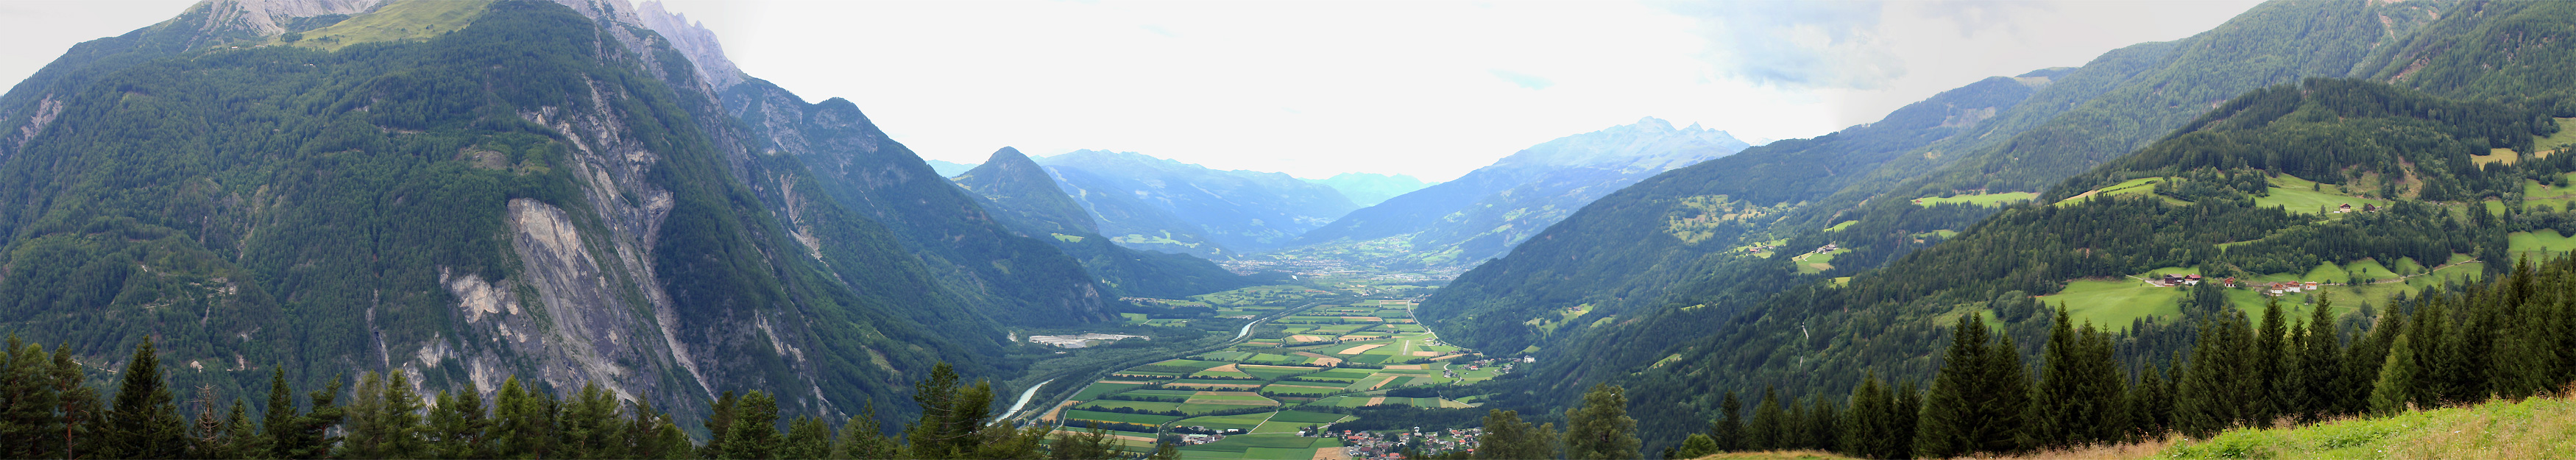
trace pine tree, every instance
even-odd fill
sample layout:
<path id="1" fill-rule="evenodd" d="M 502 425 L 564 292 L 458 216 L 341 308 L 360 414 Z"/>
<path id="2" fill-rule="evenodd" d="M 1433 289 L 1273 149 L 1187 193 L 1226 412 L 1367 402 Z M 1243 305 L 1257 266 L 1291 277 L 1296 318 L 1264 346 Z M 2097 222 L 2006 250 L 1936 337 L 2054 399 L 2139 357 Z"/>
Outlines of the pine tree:
<path id="1" fill-rule="evenodd" d="M 0 360 L 5 360 L 5 370 L 0 370 L 0 455 L 15 458 L 41 458 L 58 456 L 62 433 L 61 420 L 53 414 L 60 405 L 60 398 L 53 384 L 52 362 L 39 345 L 26 344 L 13 334 L 6 339 L 5 350 L 0 350 Z"/>
<path id="2" fill-rule="evenodd" d="M 2060 447 L 2110 441 L 2118 434 L 2117 427 L 2123 426 L 2122 394 L 2124 390 L 2110 338 L 2088 324 L 2079 329 L 2073 326 L 2065 309 L 2062 305 L 2056 312 L 2054 324 L 2043 352 L 2043 377 L 2035 392 L 2033 434 L 2041 446 Z"/>
<path id="3" fill-rule="evenodd" d="M 777 451 L 778 457 L 789 459 L 819 459 L 826 458 L 832 450 L 832 434 L 828 424 L 817 418 L 806 416 L 797 416 L 791 424 L 788 431 Z"/>
<path id="4" fill-rule="evenodd" d="M 2298 344 L 2299 352 L 2296 381 L 2291 388 L 2298 396 L 2294 407 L 2303 423 L 2310 423 L 2332 415 L 2338 415 L 2349 390 L 2343 387 L 2345 366 L 2341 361 L 2343 350 L 2333 322 L 2333 303 L 2330 296 L 2320 295 L 2317 307 L 2312 311 L 2304 334 Z"/>
<path id="5" fill-rule="evenodd" d="M 1109 436 L 1107 431 L 1097 428 L 1093 428 L 1078 434 L 1069 432 L 1058 434 L 1053 443 L 1049 458 L 1056 460 L 1107 460 L 1121 457 L 1123 452 L 1119 451 L 1116 444 Z"/>
<path id="6" fill-rule="evenodd" d="M 1725 391 L 1720 407 L 1721 415 L 1711 428 L 1710 434 L 1718 451 L 1727 452 L 1744 450 L 1745 428 L 1741 413 L 1743 409 L 1741 400 L 1733 390 Z"/>
<path id="7" fill-rule="evenodd" d="M 2285 355 L 2286 320 L 2278 296 L 2268 301 L 2261 324 L 2253 342 L 2254 348 L 2247 371 L 2251 372 L 2253 393 L 2245 400 L 2247 412 L 2244 417 L 2255 427 L 2269 427 L 2282 411 L 2273 395 L 2281 394 L 2283 375 L 2282 365 Z"/>
<path id="8" fill-rule="evenodd" d="M 983 431 L 984 421 L 990 417 L 989 405 L 994 395 L 988 382 L 979 382 L 971 387 L 962 385 L 960 376 L 945 362 L 935 365 L 929 376 L 917 382 L 913 397 L 922 410 L 921 418 L 905 430 L 910 457 L 926 459 L 959 458 L 989 447 L 998 446 L 1001 439 L 990 439 Z"/>
<path id="9" fill-rule="evenodd" d="M 167 386 L 159 368 L 152 340 L 147 338 L 136 346 L 135 352 L 122 373 L 122 381 L 113 408 L 107 415 L 107 446 L 115 457 L 141 459 L 159 459 L 180 458 L 188 452 L 184 424 L 176 409 L 174 396 Z"/>
<path id="10" fill-rule="evenodd" d="M 900 454 L 901 447 L 884 435 L 882 427 L 878 421 L 873 402 L 865 404 L 862 412 L 852 418 L 842 426 L 830 458 L 838 460 L 861 459 L 892 458 Z"/>
<path id="11" fill-rule="evenodd" d="M 2190 361 L 2177 374 L 2172 426 L 2187 436 L 2205 437 L 2237 424 L 2247 416 L 2247 401 L 2253 393 L 2246 387 L 2252 384 L 2250 351 L 2252 334 L 2242 315 L 2232 313 L 2204 321 L 2200 326 L 2199 340 L 2194 343 Z"/>
<path id="12" fill-rule="evenodd" d="M 739 398 L 734 391 L 726 390 L 716 400 L 710 403 L 710 412 L 701 422 L 703 429 L 710 433 L 711 441 L 699 447 L 700 457 L 712 459 L 726 458 L 721 449 L 723 437 L 731 428 L 737 407 L 739 403 Z"/>
<path id="13" fill-rule="evenodd" d="M 589 382 L 566 403 L 558 424 L 562 431 L 559 447 L 562 456 L 585 458 L 616 458 L 625 456 L 625 442 L 617 437 L 626 430 L 617 411 L 622 405 L 615 396 L 594 382 Z"/>
<path id="14" fill-rule="evenodd" d="M 2410 335 L 2399 335 L 2396 340 L 2394 350 L 2383 365 L 2369 398 L 2373 413 L 2384 415 L 2411 409 L 2410 403 L 2420 398 L 2415 392 L 2419 386 L 2415 381 L 2418 370 L 2413 354 L 2414 347 L 2409 346 Z"/>
<path id="15" fill-rule="evenodd" d="M 382 405 L 377 415 L 385 437 L 382 446 L 386 458 L 400 459 L 423 458 L 432 455 L 426 440 L 420 411 L 425 407 L 406 373 L 397 369 L 388 372 L 389 376 L 380 399 Z"/>
<path id="16" fill-rule="evenodd" d="M 361 374 L 345 410 L 346 421 L 344 442 L 339 445 L 337 456 L 344 458 L 362 458 L 367 459 L 388 458 L 384 445 L 391 437 L 383 423 L 385 418 L 383 399 L 386 384 L 381 376 L 372 370 Z"/>
<path id="17" fill-rule="evenodd" d="M 2167 373 L 2152 363 L 2144 364 L 2135 390 L 2129 393 L 2129 405 L 2127 409 L 2132 433 L 2147 439 L 2155 439 L 2172 429 L 2171 423 L 2174 403 L 2174 388 L 2170 379 L 2166 378 Z M 2171 363 L 2182 363 L 2182 358 L 2177 354 Z"/>
<path id="18" fill-rule="evenodd" d="M 1974 313 L 1962 316 L 1954 327 L 1952 343 L 1938 372 L 1930 394 L 1925 397 L 1916 442 L 1917 454 L 1928 457 L 1951 457 L 1980 452 L 2001 453 L 2020 451 L 2030 442 L 2025 417 L 2029 410 L 2029 383 L 2018 358 L 2018 352 L 2009 337 L 2003 337 L 1988 346 L 1990 332 Z"/>
<path id="19" fill-rule="evenodd" d="M 284 378 L 283 367 L 273 368 L 270 392 L 267 401 L 267 409 L 264 415 L 259 443 L 268 449 L 267 457 L 276 458 L 292 458 L 289 453 L 305 448 L 306 444 L 299 436 L 297 430 L 293 429 L 297 412 L 290 388 Z"/>
<path id="20" fill-rule="evenodd" d="M 649 404 L 642 401 L 634 401 L 631 407 L 630 418 L 622 424 L 626 429 L 626 458 L 646 459 L 678 457 L 690 452 L 691 442 L 670 415 L 658 411 Z"/>
<path id="21" fill-rule="evenodd" d="M 437 407 L 432 410 L 428 423 L 431 435 L 435 440 L 431 448 L 436 457 L 450 459 L 491 458 L 495 456 L 489 437 L 490 420 L 478 386 L 469 379 L 462 382 L 463 387 L 452 395 L 446 392 L 440 393 Z"/>
<path id="22" fill-rule="evenodd" d="M 247 404 L 243 399 L 235 398 L 226 416 L 223 431 L 228 440 L 216 458 L 241 459 L 259 457 L 264 447 L 255 443 L 256 435 L 255 428 L 249 418 Z"/>
<path id="23" fill-rule="evenodd" d="M 727 459 L 746 460 L 775 459 L 776 449 L 779 444 L 778 410 L 775 400 L 764 391 L 754 390 L 745 394 L 736 407 L 732 426 L 725 431 L 721 440 L 721 449 Z"/>
<path id="24" fill-rule="evenodd" d="M 282 459 L 317 459 L 329 457 L 333 447 L 341 443 L 341 437 L 332 435 L 331 430 L 342 423 L 346 410 L 338 405 L 338 397 L 345 377 L 334 377 L 323 390 L 308 392 L 307 397 L 311 404 L 309 409 L 288 421 L 289 433 L 281 433 L 281 439 L 293 439 L 292 443 L 281 441 L 272 453 Z"/>
<path id="25" fill-rule="evenodd" d="M 1583 407 L 1568 410 L 1565 443 L 1568 458 L 1576 460 L 1607 459 L 1641 459 L 1640 442 L 1636 436 L 1636 420 L 1627 415 L 1627 398 L 1622 387 L 1604 384 L 1597 384 L 1583 396 Z"/>
<path id="26" fill-rule="evenodd" d="M 1813 398 L 1812 407 L 1807 410 L 1804 429 L 1808 432 L 1807 439 L 1809 448 L 1830 451 L 1838 451 L 1842 449 L 1842 410 L 1828 398 L 1821 394 Z"/>
<path id="27" fill-rule="evenodd" d="M 1923 394 L 1915 381 L 1909 380 L 1899 386 L 1894 395 L 1896 402 L 1894 412 L 1890 417 L 1892 432 L 1887 434 L 1894 440 L 1892 444 L 1896 454 L 1887 458 L 1894 459 L 1907 459 L 1914 458 L 1915 448 L 1918 444 L 1916 439 L 1923 416 L 1924 409 Z"/>
<path id="28" fill-rule="evenodd" d="M 1841 439 L 1845 442 L 1841 451 L 1852 456 L 1864 458 L 1895 458 L 1901 456 L 1901 451 L 1910 450 L 1911 446 L 1895 444 L 1895 418 L 1899 416 L 1893 394 L 1873 372 L 1866 372 L 1862 384 L 1853 390 L 1848 416 L 1843 419 Z"/>
<path id="29" fill-rule="evenodd" d="M 55 413 L 62 417 L 59 426 L 62 432 L 61 443 L 49 446 L 59 448 L 65 458 L 101 458 L 111 456 L 115 453 L 106 442 L 108 437 L 103 427 L 96 427 L 106 414 L 106 410 L 97 390 L 86 385 L 84 375 L 78 363 L 73 360 L 68 343 L 57 344 L 52 354 L 52 379 L 59 409 Z"/>
<path id="30" fill-rule="evenodd" d="M 1762 399 L 1758 404 L 1750 423 L 1745 428 L 1746 435 L 1742 450 L 1751 451 L 1759 451 L 1786 448 L 1785 442 L 1787 437 L 1785 433 L 1787 414 L 1780 402 L 1775 388 L 1766 386 Z"/>
<path id="31" fill-rule="evenodd" d="M 505 380 L 495 399 L 494 423 L 492 427 L 496 456 L 504 458 L 555 458 L 553 441 L 557 435 L 554 404 L 550 397 L 539 391 L 532 391 L 523 387 L 514 376 Z"/>

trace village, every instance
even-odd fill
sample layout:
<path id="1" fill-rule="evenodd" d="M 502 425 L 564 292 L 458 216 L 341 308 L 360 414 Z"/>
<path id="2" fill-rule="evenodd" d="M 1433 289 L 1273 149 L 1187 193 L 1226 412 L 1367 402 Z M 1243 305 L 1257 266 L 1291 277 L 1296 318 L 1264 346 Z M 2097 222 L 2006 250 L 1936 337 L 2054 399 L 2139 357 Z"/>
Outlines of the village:
<path id="1" fill-rule="evenodd" d="M 1474 452 L 1477 444 L 1476 439 L 1481 433 L 1481 428 L 1459 428 L 1426 431 L 1416 428 L 1412 431 L 1386 432 L 1367 432 L 1344 430 L 1337 433 L 1326 432 L 1327 436 L 1340 438 L 1345 445 L 1344 450 L 1346 457 L 1355 460 L 1390 459 L 1405 459 L 1407 450 L 1419 455 L 1430 455 L 1457 451 Z"/>
<path id="2" fill-rule="evenodd" d="M 2268 296 L 2278 296 L 2322 289 L 2328 283 L 2295 281 L 2260 283 L 2241 283 L 2237 278 L 2228 277 L 2215 281 L 2225 288 L 2238 288 L 2242 284 L 2255 289 Z M 2144 280 L 2149 284 L 2159 287 L 2185 287 L 2198 285 L 2204 281 L 2203 276 L 2196 274 L 2168 274 Z"/>

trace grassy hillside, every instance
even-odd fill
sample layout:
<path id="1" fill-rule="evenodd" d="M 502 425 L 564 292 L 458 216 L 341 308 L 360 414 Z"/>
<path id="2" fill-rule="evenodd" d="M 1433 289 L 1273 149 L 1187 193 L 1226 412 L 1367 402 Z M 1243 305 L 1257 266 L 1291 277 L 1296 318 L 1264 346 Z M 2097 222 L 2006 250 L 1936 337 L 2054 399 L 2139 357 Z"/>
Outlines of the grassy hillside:
<path id="1" fill-rule="evenodd" d="M 2576 458 L 2576 399 L 2555 396 L 2530 398 L 2519 401 L 2491 401 L 2475 405 L 2406 412 L 2390 416 L 2343 419 L 2307 426 L 2267 429 L 2234 429 L 2207 440 L 2178 442 L 2157 454 L 2154 458 L 2187 459 L 2262 458 L 2373 459 L 2460 458 Z"/>

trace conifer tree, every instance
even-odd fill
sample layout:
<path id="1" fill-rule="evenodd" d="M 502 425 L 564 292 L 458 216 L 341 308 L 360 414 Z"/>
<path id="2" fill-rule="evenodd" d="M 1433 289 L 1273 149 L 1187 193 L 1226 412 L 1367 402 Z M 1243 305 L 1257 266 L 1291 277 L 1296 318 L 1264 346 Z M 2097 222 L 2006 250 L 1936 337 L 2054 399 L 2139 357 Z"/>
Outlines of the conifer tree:
<path id="1" fill-rule="evenodd" d="M 2135 390 L 2129 392 L 2129 406 L 2126 411 L 2129 415 L 2130 432 L 2147 439 L 2155 439 L 2171 429 L 2174 395 L 2172 381 L 2165 376 L 2169 374 L 2151 362 L 2142 367 Z M 2182 363 L 2178 351 L 2171 363 Z"/>
<path id="2" fill-rule="evenodd" d="M 1737 394 L 1730 389 L 1724 393 L 1720 407 L 1721 416 L 1712 426 L 1709 433 L 1718 451 L 1727 452 L 1744 450 L 1745 425 L 1742 416 L 1743 405 Z"/>
<path id="3" fill-rule="evenodd" d="M 565 404 L 558 425 L 562 431 L 559 450 L 562 456 L 588 458 L 615 458 L 625 456 L 626 442 L 617 437 L 626 431 L 618 412 L 622 405 L 615 396 L 594 382 L 589 382 Z"/>
<path id="4" fill-rule="evenodd" d="M 60 443 L 49 443 L 49 447 L 59 448 L 63 458 L 97 458 L 114 454 L 107 445 L 105 430 L 94 426 L 104 419 L 106 410 L 97 390 L 85 384 L 85 377 L 78 363 L 73 359 L 67 342 L 56 345 L 52 354 L 53 366 L 52 373 L 54 390 L 59 408 L 55 413 L 61 417 L 62 438 Z"/>
<path id="5" fill-rule="evenodd" d="M 1813 405 L 1807 412 L 1804 429 L 1808 432 L 1807 441 L 1810 448 L 1821 450 L 1837 451 L 1842 449 L 1842 410 L 1829 398 L 1820 394 L 1813 398 Z"/>
<path id="6" fill-rule="evenodd" d="M 2293 406 L 2303 423 L 2313 422 L 2327 416 L 2338 415 L 2349 390 L 2343 387 L 2345 366 L 2341 361 L 2343 350 L 2333 322 L 2333 303 L 2331 297 L 2321 294 L 2298 343 L 2299 355 L 2297 361 L 2295 381 L 2287 390 L 2295 393 L 2297 397 Z"/>
<path id="7" fill-rule="evenodd" d="M 2251 361 L 2246 370 L 2251 373 L 2252 393 L 2245 400 L 2247 412 L 2244 417 L 2252 426 L 2269 427 L 2281 411 L 2273 395 L 2281 394 L 2283 375 L 2282 365 L 2285 355 L 2286 320 L 2278 296 L 2268 300 L 2261 324 L 2253 341 L 2254 349 L 2250 356 Z"/>
<path id="8" fill-rule="evenodd" d="M 111 449 L 115 458 L 156 459 L 180 458 L 187 453 L 186 430 L 175 406 L 175 400 L 159 368 L 152 340 L 148 337 L 136 346 L 134 354 L 121 374 L 122 380 L 113 408 L 107 415 L 107 447 Z"/>
<path id="9" fill-rule="evenodd" d="M 23 343 L 14 333 L 6 339 L 5 350 L 0 350 L 0 360 L 6 360 L 0 371 L 0 455 L 15 458 L 42 458 L 59 456 L 63 421 L 53 414 L 60 405 L 60 398 L 53 384 L 52 362 L 39 345 Z"/>
<path id="10" fill-rule="evenodd" d="M 268 449 L 267 456 L 273 458 L 290 458 L 287 454 L 304 448 L 305 444 L 294 428 L 297 408 L 292 398 L 291 390 L 285 380 L 282 367 L 273 368 L 271 383 L 258 444 Z"/>
<path id="11" fill-rule="evenodd" d="M 807 416 L 797 416 L 791 424 L 788 431 L 777 451 L 778 458 L 795 459 L 819 459 L 826 458 L 832 450 L 832 434 L 828 424 L 818 418 Z"/>
<path id="12" fill-rule="evenodd" d="M 645 459 L 678 457 L 691 452 L 692 443 L 669 414 L 659 412 L 649 404 L 639 400 L 632 403 L 630 417 L 623 425 L 628 433 L 624 436 L 628 440 L 626 451 L 627 458 Z"/>
<path id="13" fill-rule="evenodd" d="M 2200 337 L 2193 345 L 2191 358 L 2183 370 L 2177 371 L 2173 427 L 2187 436 L 2205 437 L 2242 422 L 2247 415 L 2247 400 L 2254 395 L 2248 386 L 2253 384 L 2250 355 L 2252 334 L 2241 313 L 2229 313 L 2203 322 L 2200 326 Z"/>
<path id="14" fill-rule="evenodd" d="M 1750 451 L 1759 451 L 1784 448 L 1788 447 L 1785 443 L 1787 437 L 1784 431 L 1788 416 L 1781 404 L 1775 387 L 1765 387 L 1762 400 L 1758 404 L 1750 423 L 1745 428 L 1746 433 L 1743 450 Z"/>
<path id="15" fill-rule="evenodd" d="M 1636 420 L 1627 415 L 1627 398 L 1622 387 L 1604 384 L 1597 384 L 1583 396 L 1583 406 L 1568 410 L 1565 445 L 1568 458 L 1576 460 L 1641 458 L 1640 442 L 1636 435 Z"/>
<path id="16" fill-rule="evenodd" d="M 830 458 L 837 460 L 886 458 L 892 458 L 900 454 L 901 447 L 884 435 L 882 426 L 877 422 L 873 401 L 865 405 L 861 413 L 853 417 L 842 426 Z"/>
<path id="17" fill-rule="evenodd" d="M 541 391 L 534 391 L 525 387 L 514 376 L 505 380 L 495 399 L 492 430 L 496 455 L 503 458 L 555 458 L 553 441 L 557 433 L 555 421 L 556 415 L 553 399 Z"/>
<path id="18" fill-rule="evenodd" d="M 341 443 L 341 436 L 331 435 L 331 430 L 342 423 L 346 410 L 338 405 L 338 398 L 344 377 L 334 377 L 323 390 L 308 392 L 307 397 L 311 404 L 310 408 L 289 421 L 290 433 L 281 433 L 281 439 L 290 438 L 295 441 L 291 443 L 281 441 L 272 452 L 279 459 L 317 459 L 330 457 L 333 447 Z"/>
<path id="19" fill-rule="evenodd" d="M 2393 350 L 2382 367 L 2369 398 L 2373 413 L 2387 415 L 2410 409 L 2409 403 L 2417 400 L 2418 384 L 2414 381 L 2418 372 L 2416 361 L 2413 356 L 2414 347 L 2409 346 L 2410 335 L 2398 335 Z"/>
<path id="20" fill-rule="evenodd" d="M 2029 408 L 2029 385 L 2009 336 L 1989 343 L 1990 331 L 1979 321 L 1978 314 L 1962 315 L 1954 327 L 1953 340 L 1929 394 L 1925 397 L 1916 442 L 1918 455 L 1929 457 L 1951 457 L 1981 452 L 1998 453 L 2020 451 L 2029 440 L 2025 417 Z"/>
<path id="21" fill-rule="evenodd" d="M 935 365 L 929 376 L 917 382 L 913 398 L 923 411 L 921 418 L 905 429 L 910 457 L 928 459 L 958 458 L 998 444 L 1001 439 L 989 439 L 983 431 L 984 421 L 989 418 L 989 405 L 994 395 L 988 382 L 979 382 L 972 386 L 965 386 L 953 368 L 943 362 Z"/>
<path id="22" fill-rule="evenodd" d="M 1798 449 L 1813 449 L 1808 404 L 1802 402 L 1807 398 L 1791 398 L 1784 401 L 1784 412 L 1778 423 L 1778 435 L 1774 443 L 1774 448 L 1783 450 Z"/>
<path id="23" fill-rule="evenodd" d="M 386 385 L 381 376 L 373 371 L 361 373 L 345 411 L 346 419 L 344 441 L 338 447 L 338 456 L 344 458 L 360 458 L 373 459 L 390 457 L 383 447 L 392 438 L 384 424 L 385 412 L 383 400 Z"/>
<path id="24" fill-rule="evenodd" d="M 725 454 L 721 451 L 723 436 L 730 430 L 740 398 L 734 391 L 728 390 L 722 393 L 710 405 L 709 413 L 701 422 L 703 429 L 710 433 L 711 441 L 700 447 L 700 457 L 710 459 L 725 458 Z"/>
<path id="25" fill-rule="evenodd" d="M 256 434 L 255 428 L 249 418 L 246 401 L 236 397 L 227 413 L 223 428 L 227 441 L 221 446 L 222 450 L 209 458 L 234 459 L 246 459 L 260 456 L 262 447 L 255 443 Z"/>
<path id="26" fill-rule="evenodd" d="M 2074 326 L 2062 304 L 2056 313 L 2053 327 L 2043 352 L 2043 377 L 2036 390 L 2034 434 L 2042 446 L 2058 447 L 2111 441 L 2118 435 L 2118 428 L 2126 423 L 2122 397 L 2124 389 L 2110 337 L 2087 324 L 2079 329 Z"/>
<path id="27" fill-rule="evenodd" d="M 2408 327 L 2408 316 L 2393 310 L 2386 314 L 2380 315 L 2366 337 L 2347 348 L 2343 359 L 2344 371 L 2338 388 L 2345 391 L 2345 395 L 2338 398 L 2342 404 L 2339 413 L 2350 414 L 2371 413 L 2375 412 L 2370 395 L 2373 391 L 2389 354 L 2393 351 L 2397 336 Z"/>
<path id="28" fill-rule="evenodd" d="M 1887 458 L 1900 459 L 1914 458 L 1916 439 L 1924 408 L 1923 393 L 1918 387 L 1916 382 L 1909 380 L 1899 386 L 1895 392 L 1895 408 L 1890 418 L 1892 431 L 1886 435 L 1894 440 L 1892 444 L 1896 454 Z"/>
<path id="29" fill-rule="evenodd" d="M 1897 458 L 1912 447 L 1896 444 L 1895 419 L 1899 416 L 1893 394 L 1873 372 L 1866 372 L 1862 384 L 1853 390 L 1848 416 L 1843 419 L 1842 451 L 1852 456 L 1864 458 Z"/>
<path id="30" fill-rule="evenodd" d="M 721 449 L 727 459 L 746 460 L 774 459 L 779 441 L 778 412 L 775 400 L 764 391 L 754 390 L 745 394 L 736 407 L 733 422 L 721 439 Z"/>
<path id="31" fill-rule="evenodd" d="M 490 458 L 495 456 L 489 437 L 490 420 L 479 388 L 468 378 L 460 384 L 464 386 L 453 394 L 441 392 L 438 405 L 432 411 L 428 421 L 431 435 L 434 441 L 430 450 L 439 458 L 453 459 Z"/>

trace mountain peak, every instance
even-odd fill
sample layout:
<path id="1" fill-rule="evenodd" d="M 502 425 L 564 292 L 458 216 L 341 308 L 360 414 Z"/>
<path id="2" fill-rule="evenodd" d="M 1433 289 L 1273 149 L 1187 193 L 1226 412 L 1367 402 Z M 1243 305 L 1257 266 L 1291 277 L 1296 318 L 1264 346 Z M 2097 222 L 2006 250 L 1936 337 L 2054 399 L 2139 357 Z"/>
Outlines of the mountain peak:
<path id="1" fill-rule="evenodd" d="M 1007 163 L 1017 163 L 1022 162 L 1035 163 L 1032 159 L 1014 148 L 1006 146 L 1001 148 L 993 153 L 987 161 L 986 164 Z"/>
<path id="2" fill-rule="evenodd" d="M 741 82 L 745 75 L 725 55 L 716 35 L 700 22 L 692 22 L 685 15 L 668 11 L 659 0 L 645 2 L 640 5 L 637 17 L 640 23 L 669 40 L 673 48 L 689 58 L 696 66 L 701 78 L 714 88 L 720 90 Z"/>

